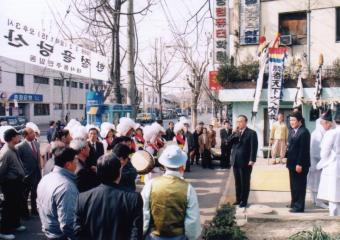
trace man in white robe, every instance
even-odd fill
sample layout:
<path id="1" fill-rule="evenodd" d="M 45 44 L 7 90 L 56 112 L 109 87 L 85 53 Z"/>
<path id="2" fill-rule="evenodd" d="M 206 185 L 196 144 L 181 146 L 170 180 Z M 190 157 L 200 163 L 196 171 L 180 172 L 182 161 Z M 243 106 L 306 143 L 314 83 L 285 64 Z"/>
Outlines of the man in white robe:
<path id="1" fill-rule="evenodd" d="M 317 165 L 317 169 L 322 169 L 321 177 L 319 186 L 318 195 L 318 199 L 326 200 L 329 201 L 329 212 L 330 216 L 340 216 L 340 111 L 338 110 L 334 120 L 336 124 L 336 128 L 328 131 L 325 134 L 321 144 L 321 160 Z"/>
<path id="2" fill-rule="evenodd" d="M 311 137 L 310 150 L 311 164 L 308 175 L 307 180 L 307 187 L 311 192 L 313 203 L 316 207 L 327 208 L 329 207 L 321 199 L 317 199 L 317 195 L 320 181 L 321 170 L 315 168 L 320 160 L 321 143 L 325 133 L 332 127 L 332 114 L 330 110 L 322 115 L 316 122 L 316 129 L 312 132 Z"/>

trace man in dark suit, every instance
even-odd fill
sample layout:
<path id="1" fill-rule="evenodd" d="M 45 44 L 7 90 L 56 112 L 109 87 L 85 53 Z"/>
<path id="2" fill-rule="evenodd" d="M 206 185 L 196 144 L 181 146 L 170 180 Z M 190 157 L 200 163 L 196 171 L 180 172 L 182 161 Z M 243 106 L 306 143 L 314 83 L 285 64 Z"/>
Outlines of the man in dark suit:
<path id="1" fill-rule="evenodd" d="M 98 175 L 102 184 L 95 188 L 86 192 L 80 193 L 76 209 L 76 223 L 75 232 L 77 237 L 84 240 L 89 239 L 143 239 L 143 201 L 140 193 L 122 190 L 118 185 L 121 175 L 121 161 L 113 154 L 106 154 L 98 159 L 97 170 Z"/>
<path id="2" fill-rule="evenodd" d="M 174 123 L 175 122 L 171 121 L 169 122 L 169 126 L 167 130 L 166 129 L 166 133 L 165 137 L 166 141 L 173 141 L 174 136 L 175 138 L 174 127 Z"/>
<path id="3" fill-rule="evenodd" d="M 303 122 L 303 118 L 301 112 L 292 112 L 290 115 L 290 125 L 291 127 L 288 138 L 288 146 L 287 167 L 289 171 L 291 194 L 291 203 L 289 207 L 291 208 L 290 212 L 304 212 L 306 191 L 307 177 L 310 165 L 310 134 L 308 130 L 304 127 Z"/>
<path id="4" fill-rule="evenodd" d="M 245 115 L 239 115 L 237 119 L 237 128 L 229 138 L 227 143 L 232 145 L 231 159 L 233 163 L 233 171 L 235 180 L 236 196 L 236 201 L 233 205 L 238 205 L 241 207 L 246 207 L 248 203 L 248 199 L 250 188 L 250 179 L 253 166 L 256 161 L 257 152 L 258 148 L 258 141 L 256 132 L 252 130 L 247 127 L 247 123 L 248 119 Z"/>
<path id="5" fill-rule="evenodd" d="M 97 161 L 98 158 L 104 154 L 104 148 L 102 143 L 98 141 L 98 130 L 95 128 L 91 128 L 90 130 L 89 128 L 88 138 L 88 142 L 90 149 L 89 157 L 88 157 L 87 161 L 86 161 L 88 165 L 92 167 L 96 167 Z"/>
<path id="6" fill-rule="evenodd" d="M 75 171 L 76 177 L 76 182 L 79 192 L 84 192 L 98 186 L 100 183 L 95 171 L 89 166 L 87 165 L 86 160 L 89 156 L 90 148 L 86 140 L 80 139 L 73 139 L 70 144 L 70 148 L 74 149 L 77 153 L 76 158 L 78 159 L 77 166 Z"/>
<path id="7" fill-rule="evenodd" d="M 23 213 L 23 217 L 29 217 L 28 200 L 29 192 L 31 197 L 31 215 L 38 215 L 37 207 L 36 203 L 37 193 L 37 187 L 39 182 L 41 178 L 40 155 L 40 148 L 39 144 L 35 139 L 35 133 L 33 129 L 28 127 L 23 130 L 23 137 L 26 139 L 20 143 L 16 146 L 19 156 L 24 166 L 25 174 L 26 175 L 24 180 L 25 186 L 24 192 Z"/>
<path id="8" fill-rule="evenodd" d="M 225 120 L 224 124 L 224 128 L 220 130 L 221 148 L 221 160 L 220 165 L 222 169 L 228 168 L 229 170 L 231 166 L 230 162 L 231 146 L 232 148 L 231 144 L 228 144 L 228 139 L 231 134 L 232 134 L 232 130 L 229 122 Z"/>

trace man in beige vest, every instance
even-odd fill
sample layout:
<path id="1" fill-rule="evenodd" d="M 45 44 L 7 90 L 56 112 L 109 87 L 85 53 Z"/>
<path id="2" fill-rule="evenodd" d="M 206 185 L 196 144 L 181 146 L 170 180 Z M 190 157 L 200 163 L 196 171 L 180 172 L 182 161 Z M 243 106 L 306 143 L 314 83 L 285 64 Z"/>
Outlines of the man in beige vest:
<path id="1" fill-rule="evenodd" d="M 164 150 L 159 159 L 159 163 L 165 167 L 166 171 L 164 175 L 153 179 L 147 183 L 143 189 L 142 194 L 144 205 L 143 209 L 144 219 L 144 235 L 146 235 L 146 240 L 195 240 L 201 235 L 200 214 L 198 203 L 197 195 L 193 187 L 183 179 L 183 175 L 185 168 L 187 158 L 187 154 L 180 149 L 177 145 L 170 145 Z"/>

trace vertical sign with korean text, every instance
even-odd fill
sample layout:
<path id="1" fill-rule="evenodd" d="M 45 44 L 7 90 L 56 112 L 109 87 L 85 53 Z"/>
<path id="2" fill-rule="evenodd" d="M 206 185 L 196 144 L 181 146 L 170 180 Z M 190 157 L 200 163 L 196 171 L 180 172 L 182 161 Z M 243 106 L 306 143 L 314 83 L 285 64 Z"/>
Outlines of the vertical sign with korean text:
<path id="1" fill-rule="evenodd" d="M 108 79 L 108 62 L 106 57 L 66 41 L 62 39 L 29 26 L 23 22 L 19 22 L 9 18 L 0 18 L 0 56 L 5 57 L 39 66 L 44 67 L 62 72 L 78 75 L 89 78 L 107 81 Z"/>
<path id="2" fill-rule="evenodd" d="M 227 20 L 226 22 L 227 16 L 227 5 L 226 0 L 215 0 L 215 16 L 214 25 L 215 23 L 214 30 L 214 36 L 215 56 L 215 60 L 214 62 L 218 65 L 223 64 L 226 62 L 227 58 Z"/>
<path id="3" fill-rule="evenodd" d="M 209 89 L 213 90 L 217 91 L 215 90 L 220 90 L 221 88 L 221 86 L 218 81 L 217 78 L 218 71 L 210 71 L 209 74 Z"/>
<path id="4" fill-rule="evenodd" d="M 282 97 L 283 78 L 284 62 L 286 58 L 287 49 L 282 47 L 280 48 L 269 48 L 269 68 L 268 91 L 268 114 L 269 122 L 272 123 L 276 118 L 279 111 L 281 97 Z"/>
<path id="5" fill-rule="evenodd" d="M 259 42 L 260 26 L 260 0 L 241 0 L 240 11 L 240 44 L 243 45 L 258 44 Z"/>

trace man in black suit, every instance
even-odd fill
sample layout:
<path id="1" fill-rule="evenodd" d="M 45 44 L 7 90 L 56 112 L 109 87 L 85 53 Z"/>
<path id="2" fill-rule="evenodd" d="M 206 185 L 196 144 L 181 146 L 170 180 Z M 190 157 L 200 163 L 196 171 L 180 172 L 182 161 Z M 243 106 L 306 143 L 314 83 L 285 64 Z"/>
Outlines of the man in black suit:
<path id="1" fill-rule="evenodd" d="M 122 190 L 118 185 L 121 175 L 121 162 L 113 153 L 105 155 L 98 159 L 97 169 L 97 173 L 102 184 L 95 188 L 86 192 L 80 193 L 76 209 L 76 221 L 75 234 L 80 239 L 143 239 L 143 201 L 140 193 Z"/>
<path id="2" fill-rule="evenodd" d="M 228 139 L 231 134 L 232 134 L 232 130 L 229 122 L 225 120 L 224 124 L 224 128 L 220 130 L 221 148 L 221 160 L 220 165 L 222 169 L 228 168 L 229 170 L 231 166 L 230 163 L 231 146 L 232 148 L 231 144 L 228 144 Z"/>
<path id="3" fill-rule="evenodd" d="M 303 122 L 303 118 L 301 112 L 292 112 L 290 115 L 290 125 L 291 127 L 288 138 L 288 146 L 287 167 L 289 171 L 291 194 L 291 203 L 289 207 L 291 208 L 290 212 L 304 212 L 306 191 L 307 175 L 309 170 L 310 164 L 310 134 L 308 130 L 304 127 Z"/>
<path id="4" fill-rule="evenodd" d="M 166 141 L 173 141 L 174 136 L 175 138 L 174 127 L 174 123 L 175 122 L 171 121 L 169 122 L 169 126 L 167 130 L 166 129 L 166 133 L 165 137 Z"/>
<path id="5" fill-rule="evenodd" d="M 88 138 L 88 142 L 90 149 L 89 157 L 88 158 L 86 162 L 89 166 L 94 167 L 96 167 L 97 163 L 97 159 L 104 154 L 104 148 L 102 143 L 98 141 L 98 130 L 95 128 L 91 128 L 90 130 L 89 128 Z"/>
<path id="6" fill-rule="evenodd" d="M 22 162 L 24 167 L 25 173 L 24 185 L 25 185 L 24 195 L 23 212 L 23 217 L 28 218 L 29 216 L 28 201 L 29 193 L 31 198 L 31 215 L 38 215 L 37 207 L 36 203 L 37 193 L 37 187 L 39 182 L 41 178 L 40 155 L 40 148 L 39 144 L 35 139 L 35 133 L 33 129 L 28 127 L 23 130 L 23 135 L 25 140 L 20 143 L 16 146 L 17 151 Z"/>
<path id="7" fill-rule="evenodd" d="M 228 139 L 228 144 L 232 145 L 231 159 L 233 163 L 233 171 L 235 180 L 236 196 L 236 201 L 233 205 L 238 205 L 241 207 L 246 207 L 248 203 L 248 200 L 250 188 L 250 179 L 253 166 L 256 161 L 257 152 L 258 148 L 258 141 L 256 132 L 252 130 L 247 127 L 247 123 L 248 119 L 245 115 L 239 115 L 237 119 L 237 128 Z"/>
<path id="8" fill-rule="evenodd" d="M 70 148 L 74 149 L 77 153 L 76 157 L 78 161 L 77 166 L 75 171 L 76 177 L 76 182 L 79 192 L 84 192 L 98 186 L 100 183 L 95 171 L 89 166 L 87 165 L 86 160 L 89 156 L 90 148 L 86 140 L 80 139 L 73 139 L 70 144 Z"/>

